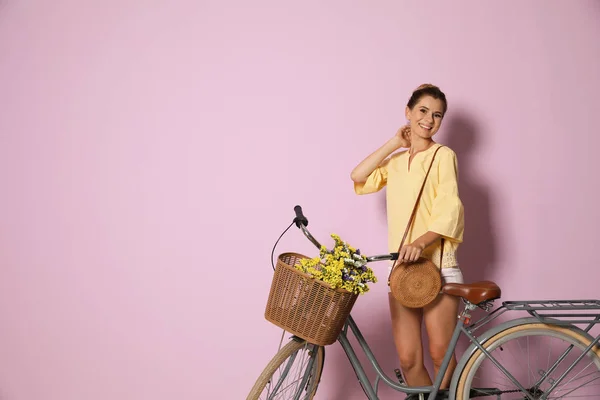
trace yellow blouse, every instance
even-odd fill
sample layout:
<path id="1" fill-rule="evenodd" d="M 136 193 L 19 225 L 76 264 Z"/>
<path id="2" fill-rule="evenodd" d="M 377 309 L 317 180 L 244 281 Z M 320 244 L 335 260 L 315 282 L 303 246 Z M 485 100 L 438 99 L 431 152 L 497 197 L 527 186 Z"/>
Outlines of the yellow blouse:
<path id="1" fill-rule="evenodd" d="M 445 145 L 437 153 L 420 200 L 413 224 L 404 243 L 409 244 L 428 231 L 436 232 L 444 237 L 443 268 L 458 267 L 456 252 L 463 239 L 464 223 L 464 209 L 458 193 L 458 168 L 456 153 Z M 409 168 L 409 154 L 407 150 L 395 153 L 383 161 L 369 176 L 366 182 L 354 184 L 355 193 L 359 195 L 377 192 L 387 185 L 386 194 L 388 229 L 388 246 L 390 252 L 397 252 L 429 165 L 436 149 L 442 145 L 436 144 L 426 150 L 415 154 Z M 423 257 L 430 258 L 439 269 L 441 241 L 438 241 L 424 250 Z"/>

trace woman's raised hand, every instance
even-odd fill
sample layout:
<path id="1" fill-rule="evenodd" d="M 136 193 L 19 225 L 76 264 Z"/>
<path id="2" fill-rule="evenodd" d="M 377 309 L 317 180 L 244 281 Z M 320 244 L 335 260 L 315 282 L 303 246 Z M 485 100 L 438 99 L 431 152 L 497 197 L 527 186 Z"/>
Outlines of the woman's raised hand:
<path id="1" fill-rule="evenodd" d="M 411 141 L 410 140 L 411 136 L 411 132 L 410 125 L 404 125 L 396 132 L 395 139 L 397 139 L 398 145 L 399 143 L 399 148 L 409 148 L 410 146 Z"/>

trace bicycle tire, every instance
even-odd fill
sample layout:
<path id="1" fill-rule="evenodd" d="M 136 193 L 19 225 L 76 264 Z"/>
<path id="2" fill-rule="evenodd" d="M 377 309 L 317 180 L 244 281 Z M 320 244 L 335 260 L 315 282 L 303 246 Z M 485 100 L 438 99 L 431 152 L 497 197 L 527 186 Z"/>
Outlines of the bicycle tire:
<path id="1" fill-rule="evenodd" d="M 306 394 L 302 399 L 308 400 L 312 400 L 316 392 L 319 385 L 324 363 L 325 351 L 323 346 L 314 345 L 298 338 L 294 338 L 278 351 L 278 352 L 270 361 L 257 379 L 246 400 L 259 400 L 263 391 L 281 365 L 293 355 L 306 346 L 312 346 L 312 351 L 317 354 L 310 354 L 310 357 L 316 357 L 311 376 L 308 378 Z M 311 373 L 307 367 L 303 374 Z"/>
<path id="2" fill-rule="evenodd" d="M 568 327 L 544 324 L 542 323 L 527 323 L 525 324 L 511 327 L 496 334 L 491 337 L 483 343 L 483 347 L 489 352 L 499 349 L 503 352 L 506 344 L 512 340 L 527 337 L 529 343 L 529 336 L 534 336 L 558 338 L 578 348 L 583 351 L 591 342 L 590 337 Z M 479 396 L 483 396 L 482 392 L 487 389 L 478 388 L 473 388 L 473 383 L 475 376 L 484 360 L 489 360 L 481 350 L 477 349 L 473 354 L 460 372 L 456 388 L 455 395 L 455 400 L 464 400 L 472 398 L 480 392 Z M 590 364 L 595 364 L 600 374 L 600 346 L 596 345 L 580 362 L 582 362 L 587 356 L 593 360 Z M 515 375 L 510 369 L 504 366 L 513 376 Z M 528 378 L 531 371 L 528 371 Z M 542 390 L 538 388 L 534 390 Z"/>

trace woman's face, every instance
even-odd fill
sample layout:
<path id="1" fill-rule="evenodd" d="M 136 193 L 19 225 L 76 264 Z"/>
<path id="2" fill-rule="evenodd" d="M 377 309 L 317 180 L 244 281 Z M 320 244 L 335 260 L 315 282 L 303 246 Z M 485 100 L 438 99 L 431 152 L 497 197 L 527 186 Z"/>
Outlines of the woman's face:
<path id="1" fill-rule="evenodd" d="M 406 118 L 410 121 L 411 133 L 424 139 L 430 139 L 440 128 L 443 117 L 443 112 L 444 106 L 443 101 L 439 100 L 425 94 L 417 103 L 412 110 L 407 107 L 406 110 Z"/>

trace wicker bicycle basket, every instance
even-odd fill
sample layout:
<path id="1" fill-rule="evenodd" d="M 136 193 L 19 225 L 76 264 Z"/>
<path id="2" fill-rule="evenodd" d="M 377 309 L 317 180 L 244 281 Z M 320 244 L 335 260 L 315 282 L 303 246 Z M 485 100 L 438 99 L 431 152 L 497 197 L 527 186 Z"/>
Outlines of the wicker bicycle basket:
<path id="1" fill-rule="evenodd" d="M 265 318 L 272 323 L 297 336 L 311 343 L 323 346 L 331 344 L 335 342 L 356 300 L 358 295 L 339 288 L 334 289 L 325 282 L 315 279 L 293 267 L 301 260 L 308 257 L 295 253 L 283 253 L 278 257 L 265 312 Z"/>

